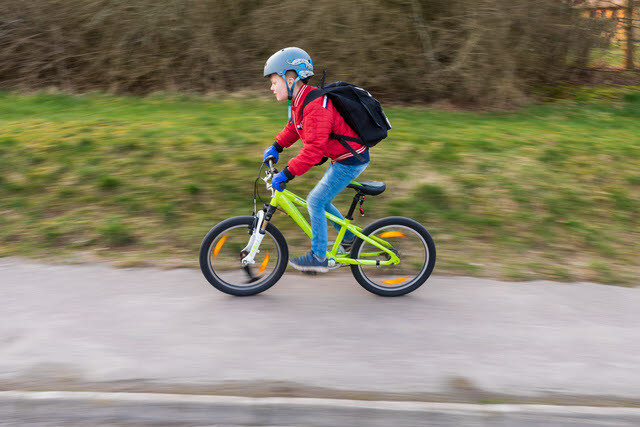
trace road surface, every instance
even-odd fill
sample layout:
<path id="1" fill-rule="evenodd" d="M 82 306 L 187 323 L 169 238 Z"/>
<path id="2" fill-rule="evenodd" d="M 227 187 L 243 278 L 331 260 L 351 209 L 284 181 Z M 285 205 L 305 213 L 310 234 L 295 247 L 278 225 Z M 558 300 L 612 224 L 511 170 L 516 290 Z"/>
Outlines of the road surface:
<path id="1" fill-rule="evenodd" d="M 2 318 L 0 325 L 0 390 L 119 390 L 222 393 L 249 396 L 281 395 L 360 398 L 409 397 L 413 400 L 473 401 L 488 396 L 514 396 L 534 401 L 566 402 L 574 396 L 580 403 L 640 400 L 640 289 L 584 283 L 561 284 L 550 282 L 510 283 L 472 278 L 435 276 L 413 294 L 397 298 L 382 298 L 366 292 L 344 269 L 311 278 L 288 271 L 280 282 L 262 295 L 244 298 L 227 296 L 209 285 L 198 270 L 117 269 L 104 265 L 45 265 L 12 258 L 0 259 L 0 295 Z"/>

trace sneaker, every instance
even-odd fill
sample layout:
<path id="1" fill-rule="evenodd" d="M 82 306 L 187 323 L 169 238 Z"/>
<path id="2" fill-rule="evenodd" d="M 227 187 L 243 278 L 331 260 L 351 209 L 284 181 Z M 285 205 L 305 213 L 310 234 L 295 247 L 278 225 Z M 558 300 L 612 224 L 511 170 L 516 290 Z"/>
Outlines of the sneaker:
<path id="1" fill-rule="evenodd" d="M 301 271 L 306 272 L 321 272 L 323 273 L 329 271 L 328 260 L 326 257 L 324 260 L 319 259 L 312 251 L 303 256 L 293 258 L 289 260 L 289 264 L 294 268 Z"/>
<path id="2" fill-rule="evenodd" d="M 355 236 L 348 240 L 344 239 L 343 239 L 340 246 L 344 249 L 345 253 L 349 253 L 353 244 L 355 240 Z"/>

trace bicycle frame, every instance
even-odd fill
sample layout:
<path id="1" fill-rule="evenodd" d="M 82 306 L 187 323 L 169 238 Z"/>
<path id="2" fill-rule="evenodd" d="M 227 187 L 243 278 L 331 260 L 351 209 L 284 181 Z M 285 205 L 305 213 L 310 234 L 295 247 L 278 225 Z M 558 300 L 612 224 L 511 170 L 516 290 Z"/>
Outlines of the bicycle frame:
<path id="1" fill-rule="evenodd" d="M 352 220 L 339 218 L 325 211 L 327 219 L 341 226 L 334 244 L 331 250 L 326 252 L 329 259 L 334 259 L 336 263 L 341 264 L 370 265 L 381 265 L 385 266 L 399 263 L 400 259 L 392 249 L 392 245 L 381 238 L 374 236 L 367 236 L 362 233 L 362 228 L 350 224 Z M 312 230 L 310 225 L 295 204 L 308 209 L 306 200 L 286 189 L 282 192 L 276 191 L 269 204 L 274 208 L 279 207 L 283 210 L 293 219 L 309 238 L 312 238 Z M 389 259 L 384 261 L 365 259 L 352 259 L 348 254 L 340 255 L 338 253 L 342 240 L 347 230 L 351 232 L 356 236 L 379 249 L 379 252 L 371 252 L 359 254 L 364 257 L 368 256 L 370 257 L 386 253 Z"/>

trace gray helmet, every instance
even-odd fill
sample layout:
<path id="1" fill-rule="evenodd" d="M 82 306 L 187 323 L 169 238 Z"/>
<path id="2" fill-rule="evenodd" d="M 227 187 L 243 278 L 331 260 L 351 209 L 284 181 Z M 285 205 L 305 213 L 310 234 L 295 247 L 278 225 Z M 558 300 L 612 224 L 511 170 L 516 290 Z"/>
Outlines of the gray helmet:
<path id="1" fill-rule="evenodd" d="M 273 54 L 266 62 L 264 69 L 264 76 L 266 77 L 274 73 L 284 77 L 285 72 L 291 70 L 295 71 L 300 79 L 305 79 L 314 75 L 313 70 L 313 63 L 310 56 L 302 49 L 295 47 L 287 47 L 289 48 L 282 49 Z"/>

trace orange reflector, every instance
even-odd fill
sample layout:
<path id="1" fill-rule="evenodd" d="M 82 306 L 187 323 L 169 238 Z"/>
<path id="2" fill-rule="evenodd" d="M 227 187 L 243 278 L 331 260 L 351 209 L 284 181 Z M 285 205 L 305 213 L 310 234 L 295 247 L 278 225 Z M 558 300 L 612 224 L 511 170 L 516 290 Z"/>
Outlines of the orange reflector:
<path id="1" fill-rule="evenodd" d="M 393 279 L 386 280 L 382 281 L 383 284 L 390 285 L 395 285 L 401 283 L 405 281 L 410 277 L 408 276 L 404 276 L 404 277 Z"/>
<path id="2" fill-rule="evenodd" d="M 227 239 L 228 235 L 224 235 L 216 245 L 213 252 L 213 258 L 215 259 L 220 251 L 221 249 L 221 248 Z"/>
<path id="3" fill-rule="evenodd" d="M 381 234 L 380 235 L 381 238 L 396 237 L 404 237 L 405 235 L 404 233 L 396 231 L 387 231 L 389 232 L 384 232 Z"/>
<path id="4" fill-rule="evenodd" d="M 270 256 L 268 250 L 265 257 L 265 258 L 261 264 L 259 270 L 258 269 L 258 274 L 262 274 L 265 270 L 269 261 Z"/>

